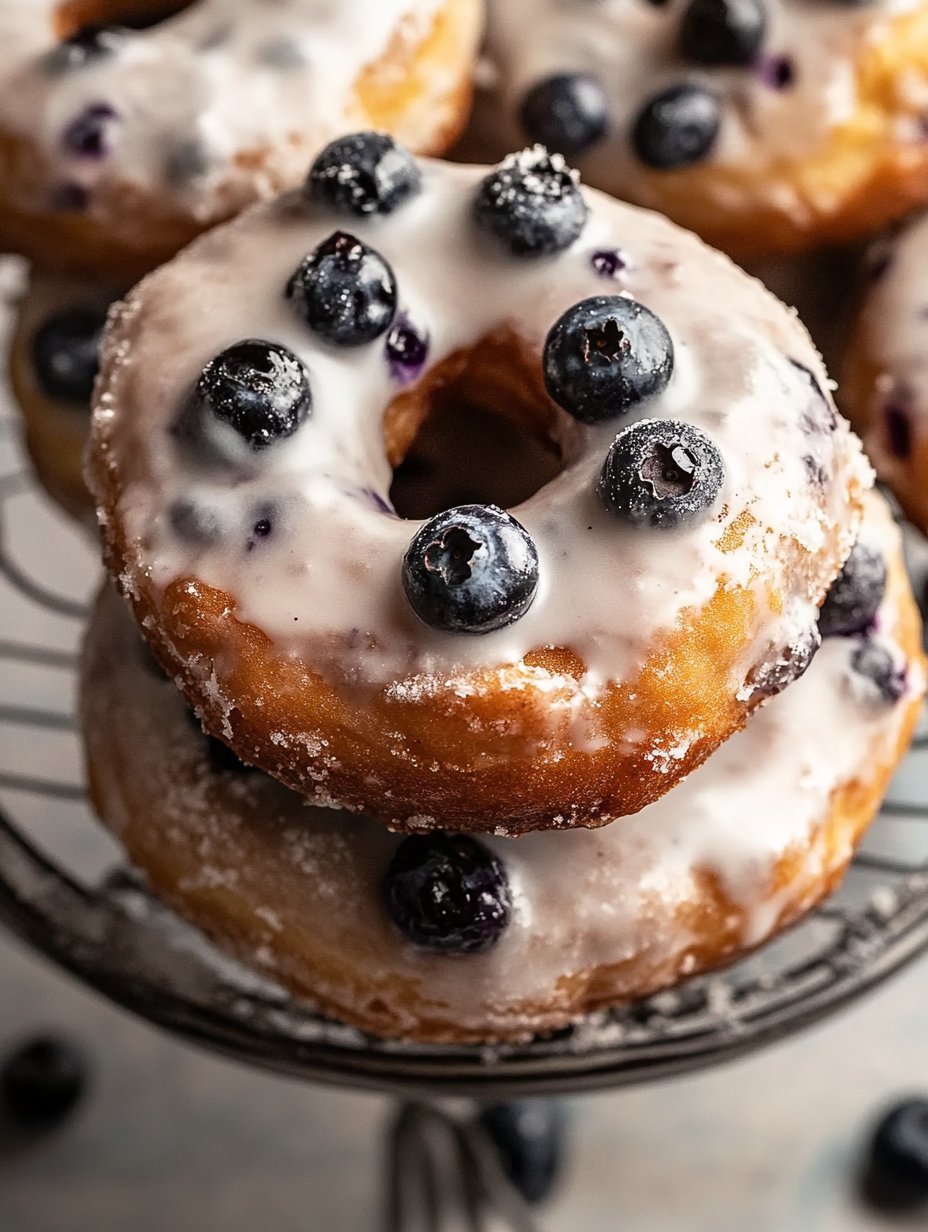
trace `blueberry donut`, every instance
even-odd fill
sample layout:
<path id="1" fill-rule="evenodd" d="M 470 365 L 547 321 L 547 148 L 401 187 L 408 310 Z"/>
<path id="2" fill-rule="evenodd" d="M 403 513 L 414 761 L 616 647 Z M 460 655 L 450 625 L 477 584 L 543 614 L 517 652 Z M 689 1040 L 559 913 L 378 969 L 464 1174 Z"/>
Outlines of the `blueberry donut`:
<path id="1" fill-rule="evenodd" d="M 922 214 L 892 236 L 877 243 L 866 258 L 863 271 L 864 286 L 858 319 L 852 330 L 842 375 L 841 392 L 843 406 L 865 439 L 866 447 L 881 479 L 890 487 L 911 520 L 928 534 L 928 286 L 928 217 Z"/>
<path id="2" fill-rule="evenodd" d="M 130 281 L 172 255 L 195 235 L 256 201 L 298 184 L 312 155 L 344 131 L 364 126 L 390 133 L 421 153 L 440 153 L 450 144 L 468 117 L 475 52 L 482 26 L 482 0 L 125 0 L 10 0 L 0 5 L 0 36 L 4 49 L 0 86 L 0 244 L 51 271 L 72 270 Z M 392 158 L 387 140 L 365 174 L 389 178 Z"/>
<path id="3" fill-rule="evenodd" d="M 492 85 L 481 96 L 468 146 L 485 159 L 525 141 L 540 141 L 575 161 L 591 185 L 662 212 L 738 257 L 795 250 L 869 234 L 928 198 L 928 148 L 923 131 L 928 82 L 928 4 L 914 0 L 657 0 L 494 0 L 490 5 L 489 55 L 493 65 Z"/>
<path id="4" fill-rule="evenodd" d="M 235 762 L 227 747 L 203 736 L 172 683 L 146 668 L 135 628 L 113 592 L 104 594 L 87 640 L 83 672 L 83 711 L 90 782 L 98 811 L 159 895 L 212 938 L 337 1018 L 381 1035 L 447 1041 L 510 1039 L 559 1028 L 583 1014 L 633 999 L 733 960 L 770 938 L 836 887 L 910 736 L 924 685 L 918 618 L 900 562 L 898 535 L 877 497 L 850 568 L 823 610 L 823 647 L 806 676 L 777 698 L 689 779 L 635 818 L 599 830 L 529 835 L 521 840 L 445 833 L 393 836 L 375 820 L 311 807 L 270 778 Z"/>
<path id="5" fill-rule="evenodd" d="M 393 827 L 499 831 L 602 824 L 648 805 L 709 755 L 757 705 L 803 673 L 817 646 L 816 609 L 852 547 L 871 474 L 855 438 L 833 408 L 824 371 L 804 329 L 759 284 L 666 220 L 583 190 L 561 159 L 535 148 L 490 169 L 408 160 L 405 191 L 366 215 L 358 209 L 353 164 L 314 163 L 306 187 L 213 232 L 142 283 L 111 316 L 97 389 L 89 467 L 110 565 L 154 647 L 215 736 L 316 802 L 377 813 Z M 535 449 L 512 448 L 505 490 L 480 472 L 493 417 L 518 425 Z M 452 450 L 418 445 L 441 414 L 465 426 Z"/>

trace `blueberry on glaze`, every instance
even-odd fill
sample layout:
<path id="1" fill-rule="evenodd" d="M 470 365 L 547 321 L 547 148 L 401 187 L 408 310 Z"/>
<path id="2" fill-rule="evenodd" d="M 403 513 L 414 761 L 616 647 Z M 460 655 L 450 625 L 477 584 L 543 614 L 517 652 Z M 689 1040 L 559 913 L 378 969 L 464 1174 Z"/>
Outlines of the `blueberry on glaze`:
<path id="1" fill-rule="evenodd" d="M 866 639 L 853 653 L 851 659 L 852 670 L 872 685 L 880 699 L 887 704 L 895 704 L 905 695 L 907 688 L 907 680 L 905 668 L 898 663 L 887 648 L 871 639 Z"/>
<path id="2" fill-rule="evenodd" d="M 775 697 L 806 674 L 823 642 L 818 627 L 813 627 L 798 636 L 786 646 L 780 649 L 775 658 L 761 664 L 752 671 L 746 682 L 750 699 Z"/>
<path id="3" fill-rule="evenodd" d="M 47 396 L 83 407 L 89 407 L 99 363 L 99 347 L 106 320 L 106 311 L 74 306 L 46 321 L 33 336 L 31 344 L 31 360 L 38 384 Z"/>
<path id="4" fill-rule="evenodd" d="M 508 626 L 523 616 L 535 598 L 539 577 L 539 565 L 536 547 L 525 528 L 509 514 L 492 505 L 462 505 L 433 516 L 414 536 L 404 557 L 402 575 L 405 594 L 416 615 L 427 625 L 447 632 L 483 634 Z"/>
<path id="5" fill-rule="evenodd" d="M 858 541 L 843 568 L 827 594 L 819 614 L 819 628 L 823 637 L 856 635 L 866 632 L 871 626 L 885 594 L 887 575 L 885 560 L 879 551 Z"/>
<path id="6" fill-rule="evenodd" d="M 916 1097 L 902 1101 L 887 1111 L 876 1125 L 866 1152 L 862 1182 L 863 1193 L 873 1207 L 892 1213 L 912 1211 L 928 1204 L 928 1099 Z"/>
<path id="7" fill-rule="evenodd" d="M 56 73 L 74 70 L 117 53 L 126 41 L 126 31 L 118 26 L 88 25 L 79 29 L 59 43 L 49 54 L 46 60 L 47 68 Z"/>
<path id="8" fill-rule="evenodd" d="M 252 338 L 230 346 L 207 364 L 196 385 L 195 402 L 198 409 L 230 425 L 253 450 L 260 450 L 292 435 L 310 414 L 312 401 L 308 373 L 299 358 L 284 346 Z"/>
<path id="9" fill-rule="evenodd" d="M 647 101 L 634 122 L 631 137 L 635 153 L 644 164 L 658 170 L 675 170 L 698 163 L 708 155 L 716 141 L 721 123 L 721 110 L 718 98 L 711 90 L 697 84 L 685 83 L 667 88 Z"/>
<path id="10" fill-rule="evenodd" d="M 577 155 L 594 145 L 605 134 L 608 117 L 608 105 L 602 85 L 596 77 L 587 73 L 560 73 L 540 80 L 529 89 L 522 102 L 520 117 L 522 128 L 529 139 L 567 156 Z"/>
<path id="11" fill-rule="evenodd" d="M 310 199 L 340 214 L 358 217 L 391 214 L 419 192 L 421 185 L 421 175 L 414 158 L 388 135 L 374 132 L 362 132 L 339 138 L 329 144 L 316 159 L 311 168 L 305 190 Z"/>
<path id="12" fill-rule="evenodd" d="M 378 252 L 347 232 L 337 231 L 305 258 L 291 278 L 287 288 L 288 297 L 298 313 L 312 331 L 336 346 L 355 347 L 374 341 L 388 330 L 395 316 L 397 304 L 397 287 L 393 270 Z"/>
<path id="13" fill-rule="evenodd" d="M 168 518 L 172 531 L 181 539 L 192 544 L 206 544 L 217 541 L 222 535 L 221 521 L 216 511 L 187 499 L 179 499 L 168 508 Z"/>
<path id="14" fill-rule="evenodd" d="M 501 242 L 513 255 L 523 257 L 549 255 L 565 250 L 577 239 L 585 226 L 589 211 L 580 189 L 578 174 L 569 168 L 560 154 L 550 154 L 540 145 L 531 149 L 510 155 L 482 181 L 474 202 L 474 217 L 479 228 Z"/>
<path id="15" fill-rule="evenodd" d="M 645 399 L 660 393 L 669 382 L 673 369 L 674 353 L 672 340 L 663 322 L 642 304 L 623 296 L 595 296 L 573 305 L 559 318 L 547 335 L 543 356 L 543 372 L 546 389 L 555 402 L 580 422 L 594 423 L 620 416 Z"/>
<path id="16" fill-rule="evenodd" d="M 597 489 L 600 502 L 610 512 L 635 524 L 661 528 L 670 528 L 702 520 L 708 514 L 722 487 L 725 471 L 721 454 L 709 437 L 692 425 L 668 420 L 642 420 L 621 431 L 611 445 L 602 469 Z"/>
<path id="17" fill-rule="evenodd" d="M 494 1104 L 487 1107 L 480 1113 L 480 1122 L 495 1146 L 504 1172 L 510 1181 L 528 1202 L 533 1205 L 543 1202 L 555 1188 L 562 1170 L 566 1118 L 560 1101 L 535 1099 L 530 1101 Z"/>
<path id="18" fill-rule="evenodd" d="M 391 375 L 396 382 L 405 385 L 416 379 L 424 369 L 428 357 L 429 345 L 429 337 L 406 316 L 400 313 L 395 319 L 386 339 L 385 354 Z"/>
<path id="19" fill-rule="evenodd" d="M 679 35 L 679 50 L 683 58 L 691 63 L 706 66 L 743 66 L 751 63 L 763 43 L 767 28 L 767 12 L 762 0 L 690 0 L 682 19 Z"/>
<path id="20" fill-rule="evenodd" d="M 606 279 L 615 279 L 630 267 L 629 257 L 620 249 L 613 248 L 611 249 L 598 249 L 591 254 L 590 261 L 595 272 L 600 276 Z"/>
<path id="21" fill-rule="evenodd" d="M 7 1114 L 22 1127 L 33 1131 L 48 1130 L 65 1119 L 75 1107 L 86 1089 L 88 1074 L 87 1064 L 83 1054 L 73 1042 L 58 1035 L 42 1034 L 23 1042 L 8 1055 L 0 1069 L 0 1093 Z"/>
<path id="22" fill-rule="evenodd" d="M 65 151 L 76 158 L 89 161 L 99 161 L 108 155 L 111 147 L 110 136 L 115 122 L 118 118 L 115 110 L 108 103 L 94 103 L 86 107 L 65 129 L 62 136 L 62 145 Z"/>
<path id="23" fill-rule="evenodd" d="M 384 892 L 387 914 L 410 943 L 437 954 L 460 956 L 486 951 L 497 942 L 509 923 L 513 903 L 507 872 L 499 859 L 483 844 L 470 836 L 437 833 L 407 837 L 396 851 L 385 877 Z"/>

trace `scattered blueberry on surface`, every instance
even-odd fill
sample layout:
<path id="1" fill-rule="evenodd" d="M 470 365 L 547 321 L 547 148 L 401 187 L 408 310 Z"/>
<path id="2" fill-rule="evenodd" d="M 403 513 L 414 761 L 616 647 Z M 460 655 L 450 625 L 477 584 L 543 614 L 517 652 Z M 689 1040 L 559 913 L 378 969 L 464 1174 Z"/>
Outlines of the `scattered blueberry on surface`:
<path id="1" fill-rule="evenodd" d="M 404 385 L 414 381 L 422 372 L 428 359 L 429 345 L 428 335 L 417 327 L 408 317 L 401 313 L 395 319 L 386 339 L 385 354 L 391 375 L 395 381 Z"/>
<path id="2" fill-rule="evenodd" d="M 586 223 L 589 211 L 579 186 L 579 175 L 570 169 L 561 155 L 548 153 L 541 145 L 510 155 L 482 181 L 474 203 L 474 217 L 479 228 L 496 238 L 515 256 L 524 257 L 550 255 L 567 249 L 581 233 Z"/>
<path id="3" fill-rule="evenodd" d="M 675 170 L 698 163 L 708 155 L 717 139 L 721 123 L 721 107 L 717 97 L 710 89 L 691 83 L 684 83 L 665 89 L 646 102 L 634 123 L 632 131 L 632 145 L 643 164 L 658 170 Z"/>
<path id="4" fill-rule="evenodd" d="M 393 270 L 379 253 L 348 233 L 338 230 L 305 258 L 288 283 L 287 295 L 298 313 L 312 331 L 334 345 L 352 347 L 370 343 L 388 330 L 395 316 L 397 305 L 397 287 Z"/>
<path id="5" fill-rule="evenodd" d="M 539 565 L 536 547 L 525 528 L 511 515 L 492 505 L 462 505 L 433 516 L 414 536 L 404 557 L 402 577 L 405 594 L 416 615 L 427 625 L 447 632 L 483 634 L 508 626 L 523 616 L 535 598 L 539 577 Z"/>
<path id="6" fill-rule="evenodd" d="M 106 320 L 106 311 L 82 307 L 67 309 L 46 321 L 36 332 L 31 343 L 32 364 L 38 384 L 46 395 L 88 409 L 99 364 L 99 346 Z"/>
<path id="7" fill-rule="evenodd" d="M 555 1100 L 539 1100 L 494 1104 L 487 1107 L 481 1112 L 479 1120 L 496 1147 L 504 1173 L 526 1200 L 533 1205 L 543 1202 L 554 1190 L 562 1172 L 566 1118 L 562 1105 Z"/>
<path id="8" fill-rule="evenodd" d="M 928 1204 L 928 1100 L 916 1096 L 899 1103 L 885 1113 L 876 1125 L 866 1151 L 862 1180 L 863 1193 L 871 1205 L 881 1210 L 898 1213 L 915 1210 Z"/>
<path id="9" fill-rule="evenodd" d="M 891 705 L 904 698 L 907 688 L 907 674 L 904 666 L 900 665 L 886 647 L 871 639 L 867 639 L 852 653 L 851 666 L 855 673 L 869 682 L 873 687 L 880 700 Z"/>
<path id="10" fill-rule="evenodd" d="M 73 1042 L 59 1035 L 43 1034 L 25 1041 L 8 1054 L 0 1069 L 0 1092 L 6 1112 L 21 1127 L 35 1131 L 50 1129 L 65 1119 L 75 1107 L 86 1089 L 88 1074 L 87 1064 L 83 1054 Z"/>
<path id="11" fill-rule="evenodd" d="M 89 105 L 73 120 L 66 127 L 62 135 L 62 146 L 71 156 L 90 161 L 100 161 L 111 152 L 111 136 L 118 117 L 113 107 L 106 103 L 95 103 Z"/>
<path id="12" fill-rule="evenodd" d="M 822 643 L 821 635 L 817 627 L 813 627 L 779 650 L 775 657 L 753 669 L 746 682 L 752 699 L 757 697 L 770 698 L 777 696 L 807 673 Z"/>
<path id="13" fill-rule="evenodd" d="M 671 528 L 701 520 L 708 514 L 722 487 L 726 470 L 721 455 L 712 440 L 693 425 L 667 420 L 642 420 L 621 431 L 611 446 L 602 469 L 597 491 L 600 501 L 607 510 L 635 524 L 664 528 Z"/>
<path id="14" fill-rule="evenodd" d="M 419 192 L 422 177 L 414 158 L 388 135 L 374 132 L 363 132 L 338 138 L 326 147 L 312 165 L 306 185 L 306 192 L 310 199 L 341 214 L 358 217 L 391 214 Z"/>
<path id="15" fill-rule="evenodd" d="M 88 25 L 79 29 L 59 43 L 49 54 L 46 63 L 53 72 L 62 72 L 81 68 L 85 65 L 117 53 L 125 43 L 126 32 L 118 26 Z"/>
<path id="16" fill-rule="evenodd" d="M 602 85 L 596 77 L 587 73 L 560 73 L 540 80 L 529 89 L 522 103 L 520 114 L 522 128 L 529 139 L 563 155 L 571 156 L 579 154 L 595 144 L 605 134 L 608 117 L 608 105 Z"/>
<path id="17" fill-rule="evenodd" d="M 310 414 L 312 401 L 308 373 L 299 358 L 285 347 L 261 340 L 241 341 L 226 349 L 207 364 L 196 386 L 195 401 L 198 408 L 229 424 L 255 450 L 259 450 L 293 434 Z"/>
<path id="18" fill-rule="evenodd" d="M 827 594 L 820 611 L 819 628 L 823 637 L 838 636 L 850 636 L 863 633 L 871 626 L 885 594 L 887 575 L 885 560 L 878 550 L 858 541 L 843 568 Z"/>
<path id="19" fill-rule="evenodd" d="M 390 918 L 408 940 L 418 947 L 443 955 L 468 955 L 485 951 L 497 942 L 509 923 L 512 907 L 511 889 L 504 865 L 485 845 L 470 836 L 435 833 L 408 837 L 398 847 L 387 872 L 384 885 L 386 907 Z"/>
<path id="20" fill-rule="evenodd" d="M 767 13 L 762 0 L 691 0 L 684 11 L 679 34 L 679 50 L 683 58 L 691 63 L 706 66 L 742 66 L 750 64 L 759 51 L 767 31 Z"/>
<path id="21" fill-rule="evenodd" d="M 543 372 L 546 389 L 555 402 L 580 422 L 593 423 L 620 416 L 642 401 L 663 391 L 672 376 L 674 353 L 672 340 L 663 322 L 642 304 L 623 296 L 595 296 L 575 304 L 560 317 L 549 332 L 544 347 Z"/>

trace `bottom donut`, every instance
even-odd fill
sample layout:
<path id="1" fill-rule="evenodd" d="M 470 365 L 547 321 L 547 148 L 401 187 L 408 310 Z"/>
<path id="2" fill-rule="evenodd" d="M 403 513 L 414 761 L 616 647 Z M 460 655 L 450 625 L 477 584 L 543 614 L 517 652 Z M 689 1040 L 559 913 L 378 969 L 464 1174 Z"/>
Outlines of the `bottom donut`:
<path id="1" fill-rule="evenodd" d="M 901 562 L 899 536 L 881 499 L 875 496 L 861 538 L 863 566 L 835 585 L 822 647 L 806 675 L 765 707 L 705 765 L 655 805 L 602 829 L 540 832 L 520 839 L 393 835 L 376 821 L 311 806 L 270 778 L 237 763 L 229 750 L 204 736 L 180 694 L 149 659 L 122 600 L 108 590 L 101 596 L 85 646 L 82 705 L 90 786 L 97 810 L 160 897 L 221 945 L 341 1021 L 382 1036 L 439 1042 L 492 1042 L 551 1032 L 592 1011 L 628 1001 L 725 964 L 765 942 L 816 904 L 838 884 L 911 736 L 925 685 L 920 623 Z"/>

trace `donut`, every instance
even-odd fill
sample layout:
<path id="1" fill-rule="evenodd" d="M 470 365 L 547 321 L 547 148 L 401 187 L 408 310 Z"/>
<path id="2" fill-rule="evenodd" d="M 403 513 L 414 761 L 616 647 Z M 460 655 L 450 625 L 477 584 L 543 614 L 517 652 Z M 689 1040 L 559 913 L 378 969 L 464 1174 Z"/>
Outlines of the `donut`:
<path id="1" fill-rule="evenodd" d="M 491 0 L 487 52 L 494 71 L 479 99 L 467 152 L 485 160 L 527 141 L 540 141 L 574 161 L 591 185 L 664 213 L 740 259 L 760 254 L 797 251 L 867 235 L 928 199 L 928 149 L 924 137 L 924 100 L 928 79 L 928 5 L 921 0 L 876 0 L 862 5 L 844 0 L 579 0 Z"/>
<path id="2" fill-rule="evenodd" d="M 395 828 L 501 831 L 603 824 L 648 805 L 709 755 L 763 701 L 801 674 L 816 650 L 816 609 L 853 546 L 871 473 L 856 439 L 833 409 L 824 371 L 805 331 L 779 303 L 722 257 L 660 218 L 583 190 L 562 159 L 535 148 L 491 169 L 409 160 L 409 194 L 372 220 L 343 191 L 353 172 L 315 163 L 305 192 L 289 194 L 213 232 L 144 281 L 113 313 L 103 347 L 88 466 L 109 562 L 153 647 L 209 728 L 241 756 L 317 802 L 376 814 Z M 445 450 L 410 504 L 392 481 L 439 407 L 466 426 L 456 442 L 480 462 L 485 447 L 468 408 L 519 423 L 542 447 L 507 459 L 524 488 L 519 504 L 467 483 L 466 465 Z"/>
<path id="3" fill-rule="evenodd" d="M 912 219 L 893 236 L 878 241 L 864 260 L 862 296 L 846 348 L 841 385 L 842 405 L 866 441 L 866 447 L 881 479 L 889 486 L 911 520 L 928 534 L 928 296 L 924 280 L 928 269 L 928 215 Z"/>
<path id="4" fill-rule="evenodd" d="M 95 526 L 94 506 L 83 478 L 83 456 L 89 432 L 92 389 L 98 366 L 98 350 L 110 304 L 125 290 L 76 277 L 45 275 L 33 271 L 18 307 L 9 356 L 9 374 L 13 392 L 23 417 L 26 445 L 35 471 L 45 491 L 67 514 L 89 526 Z"/>
<path id="5" fill-rule="evenodd" d="M 0 10 L 0 39 L 6 49 L 0 87 L 0 243 L 52 272 L 76 271 L 130 282 L 169 257 L 200 232 L 256 201 L 298 184 L 310 158 L 344 131 L 367 126 L 392 134 L 422 153 L 443 153 L 467 119 L 475 56 L 483 21 L 482 0 L 283 0 L 258 4 L 251 0 L 33 0 L 29 4 L 5 3 Z"/>
<path id="6" fill-rule="evenodd" d="M 875 497 L 850 568 L 823 608 L 824 646 L 804 677 L 776 698 L 685 782 L 634 818 L 601 829 L 531 834 L 521 839 L 441 833 L 392 835 L 376 820 L 313 807 L 269 777 L 238 764 L 225 745 L 205 738 L 173 684 L 145 666 L 141 642 L 123 604 L 110 588 L 101 598 L 83 656 L 82 705 L 89 775 L 96 808 L 158 895 L 209 937 L 334 1017 L 378 1035 L 428 1041 L 485 1042 L 553 1031 L 592 1011 L 634 999 L 732 961 L 775 935 L 837 886 L 911 734 L 924 686 L 919 621 L 899 557 L 899 537 L 881 501 Z M 437 886 L 454 905 L 434 914 L 422 907 Z"/>

